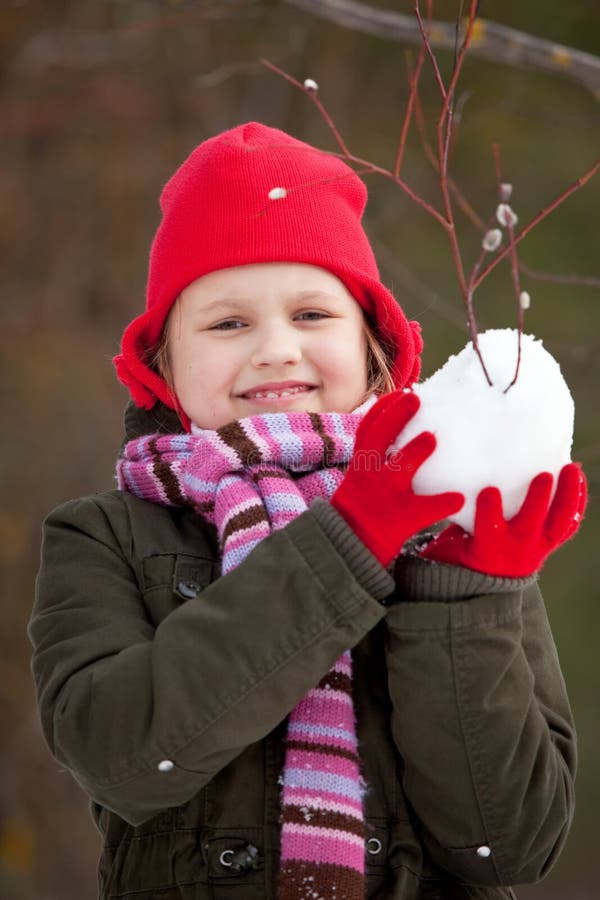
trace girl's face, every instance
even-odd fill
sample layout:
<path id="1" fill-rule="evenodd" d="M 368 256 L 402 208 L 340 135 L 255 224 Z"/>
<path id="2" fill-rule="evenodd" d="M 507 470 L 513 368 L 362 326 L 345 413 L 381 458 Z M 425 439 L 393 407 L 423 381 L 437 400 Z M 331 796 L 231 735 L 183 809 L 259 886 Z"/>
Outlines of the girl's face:
<path id="1" fill-rule="evenodd" d="M 265 412 L 349 412 L 362 402 L 367 392 L 367 346 L 362 309 L 341 281 L 329 271 L 303 263 L 264 263 L 223 269 L 201 277 L 184 289 L 168 320 L 168 350 L 175 391 L 183 410 L 197 426 L 214 430 L 236 419 Z"/>

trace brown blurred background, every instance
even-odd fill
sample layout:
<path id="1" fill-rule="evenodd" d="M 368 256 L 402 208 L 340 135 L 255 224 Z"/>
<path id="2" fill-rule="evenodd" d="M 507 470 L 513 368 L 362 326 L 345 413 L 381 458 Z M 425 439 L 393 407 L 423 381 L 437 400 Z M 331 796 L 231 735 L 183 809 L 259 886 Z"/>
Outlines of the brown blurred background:
<path id="1" fill-rule="evenodd" d="M 322 98 L 354 152 L 391 167 L 407 95 L 404 44 L 352 31 L 281 2 L 180 2 L 160 0 L 0 0 L 0 220 L 3 442 L 0 547 L 3 597 L 0 624 L 0 895 L 5 900 L 93 900 L 98 843 L 82 793 L 46 752 L 37 727 L 25 630 L 33 595 L 42 517 L 64 499 L 111 488 L 125 396 L 110 367 L 123 326 L 142 309 L 148 246 L 158 221 L 158 193 L 168 176 L 200 140 L 243 121 L 257 118 L 331 150 L 332 137 L 307 98 L 256 62 L 264 55 L 301 80 L 308 75 L 320 82 Z M 577 410 L 574 458 L 583 461 L 592 491 L 589 512 L 579 537 L 548 563 L 541 580 L 581 736 L 577 815 L 566 850 L 544 886 L 521 889 L 524 899 L 591 900 L 600 896 L 597 817 L 600 806 L 599 756 L 600 610 L 596 553 L 600 538 L 600 424 L 597 411 L 600 380 L 600 288 L 522 278 L 533 299 L 526 326 L 557 356 L 574 394 Z M 462 117 L 453 173 L 479 215 L 486 219 L 496 204 L 491 141 L 500 141 L 506 178 L 514 183 L 513 205 L 524 222 L 590 166 L 600 148 L 600 99 L 567 75 L 471 58 L 467 61 L 459 92 Z M 386 283 L 392 286 L 410 316 L 421 320 L 426 342 L 424 369 L 429 374 L 466 340 L 465 322 L 446 238 L 437 225 L 388 182 L 369 175 L 368 227 Z M 528 266 L 557 274 L 600 277 L 599 232 L 600 175 L 537 229 L 522 245 L 522 259 Z M 480 15 L 544 38 L 600 54 L 600 7 L 596 0 L 565 3 L 554 0 L 482 0 Z M 476 297 L 480 327 L 514 324 L 514 300 L 507 266 L 502 266 Z M 404 173 L 410 184 L 431 201 L 439 202 L 435 177 L 414 131 L 410 134 Z M 426 119 L 433 124 L 438 97 L 429 71 L 421 90 Z M 480 237 L 463 216 L 458 218 L 468 260 L 476 255 Z M 444 0 L 435 6 L 438 19 L 453 20 L 459 3 Z M 411 2 L 374 2 L 373 6 L 411 13 Z M 452 54 L 439 51 L 440 64 L 447 73 Z"/>

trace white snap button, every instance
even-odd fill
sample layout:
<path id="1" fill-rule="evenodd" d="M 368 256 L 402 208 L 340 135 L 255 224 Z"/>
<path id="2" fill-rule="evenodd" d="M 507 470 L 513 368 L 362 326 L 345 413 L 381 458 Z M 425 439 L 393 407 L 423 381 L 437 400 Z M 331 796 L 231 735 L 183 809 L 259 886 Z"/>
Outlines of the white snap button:
<path id="1" fill-rule="evenodd" d="M 370 855 L 375 855 L 381 852 L 382 848 L 382 844 L 380 840 L 376 838 L 370 838 L 367 842 L 367 850 Z"/>
<path id="2" fill-rule="evenodd" d="M 476 851 L 478 856 L 483 858 L 487 858 L 491 855 L 491 851 L 490 847 L 486 845 L 482 845 Z"/>
<path id="3" fill-rule="evenodd" d="M 164 773 L 172 771 L 174 768 L 174 763 L 168 759 L 160 761 L 157 767 L 159 771 Z"/>

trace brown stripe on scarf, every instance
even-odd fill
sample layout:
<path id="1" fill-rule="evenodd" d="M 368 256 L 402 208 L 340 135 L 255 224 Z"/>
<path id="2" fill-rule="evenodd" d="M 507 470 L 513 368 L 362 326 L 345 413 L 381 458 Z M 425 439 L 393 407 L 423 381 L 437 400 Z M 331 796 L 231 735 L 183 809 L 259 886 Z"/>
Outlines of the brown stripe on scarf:
<path id="1" fill-rule="evenodd" d="M 258 481 L 264 478 L 278 478 L 288 480 L 293 480 L 288 472 L 284 470 L 276 468 L 271 469 L 266 469 L 252 470 L 251 474 L 254 480 Z"/>
<path id="2" fill-rule="evenodd" d="M 336 690 L 351 694 L 351 687 L 352 683 L 350 678 L 346 673 L 335 671 L 330 671 L 322 678 L 318 685 L 318 689 L 331 690 Z"/>
<path id="3" fill-rule="evenodd" d="M 286 740 L 286 746 L 291 749 L 320 753 L 344 758 L 358 763 L 358 755 L 353 751 L 337 747 L 330 744 L 322 744 L 304 741 L 292 740 Z"/>
<path id="4" fill-rule="evenodd" d="M 314 430 L 322 440 L 324 453 L 323 458 L 324 465 L 327 467 L 332 465 L 332 462 L 335 457 L 335 444 L 331 437 L 325 432 L 322 420 L 320 415 L 315 413 L 309 413 L 311 423 Z"/>
<path id="5" fill-rule="evenodd" d="M 237 421 L 233 421 L 227 425 L 217 429 L 217 433 L 224 442 L 236 452 L 241 462 L 245 466 L 256 465 L 262 461 L 262 455 L 258 446 L 251 440 Z"/>
<path id="6" fill-rule="evenodd" d="M 364 876 L 356 870 L 337 865 L 322 862 L 317 865 L 311 863 L 291 860 L 284 863 L 281 870 L 282 876 L 278 893 L 279 900 L 296 900 L 307 895 L 307 886 L 311 886 L 311 892 L 315 892 L 320 899 L 331 900 L 331 885 L 336 884 L 335 900 L 353 900 L 357 897 L 364 896 L 365 888 Z"/>
<path id="7" fill-rule="evenodd" d="M 170 503 L 175 506 L 185 506 L 190 504 L 180 491 L 178 480 L 172 471 L 170 465 L 161 459 L 160 452 L 156 446 L 157 437 L 151 439 L 149 443 L 150 450 L 153 458 L 153 470 L 155 475 L 160 482 Z"/>
<path id="8" fill-rule="evenodd" d="M 351 816 L 326 810 L 318 810 L 308 807 L 288 806 L 285 810 L 282 821 L 308 826 L 343 830 L 361 837 L 365 836 L 365 827 L 364 822 Z"/>
<path id="9" fill-rule="evenodd" d="M 268 517 L 262 504 L 253 506 L 234 515 L 227 523 L 221 536 L 221 541 L 223 546 L 230 535 L 237 531 L 245 529 L 264 522 L 268 522 Z"/>

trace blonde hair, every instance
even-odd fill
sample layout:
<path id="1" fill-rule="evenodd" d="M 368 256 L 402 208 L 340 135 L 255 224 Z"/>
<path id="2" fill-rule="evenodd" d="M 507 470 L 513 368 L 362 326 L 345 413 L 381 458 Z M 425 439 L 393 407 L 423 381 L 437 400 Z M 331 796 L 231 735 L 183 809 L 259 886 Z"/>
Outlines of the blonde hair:
<path id="1" fill-rule="evenodd" d="M 392 348 L 384 343 L 378 335 L 375 329 L 366 318 L 364 325 L 367 344 L 367 393 L 384 394 L 389 393 L 395 390 L 395 386 L 392 375 L 394 352 Z"/>
<path id="2" fill-rule="evenodd" d="M 175 395 L 175 388 L 171 365 L 168 345 L 169 341 L 168 319 L 167 319 L 157 346 L 153 351 L 149 352 L 147 362 L 149 366 L 163 378 L 171 394 Z"/>
<path id="3" fill-rule="evenodd" d="M 383 342 L 377 333 L 375 328 L 365 317 L 364 324 L 367 347 L 367 394 L 374 393 L 378 395 L 389 393 L 396 389 L 392 378 L 393 350 Z M 176 399 L 175 388 L 169 352 L 170 314 L 163 328 L 159 342 L 153 350 L 148 353 L 147 364 L 162 377 L 174 399 Z M 179 299 L 178 297 L 172 309 L 174 309 Z"/>

